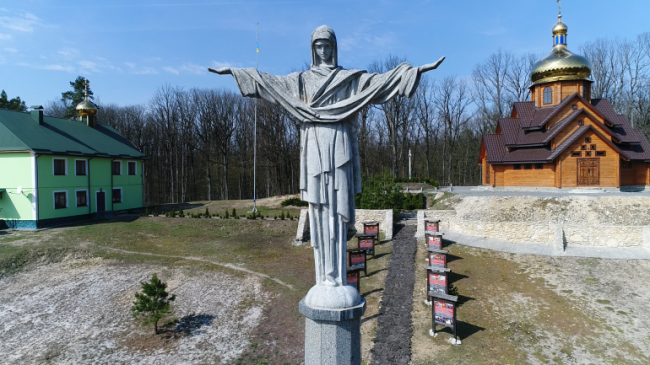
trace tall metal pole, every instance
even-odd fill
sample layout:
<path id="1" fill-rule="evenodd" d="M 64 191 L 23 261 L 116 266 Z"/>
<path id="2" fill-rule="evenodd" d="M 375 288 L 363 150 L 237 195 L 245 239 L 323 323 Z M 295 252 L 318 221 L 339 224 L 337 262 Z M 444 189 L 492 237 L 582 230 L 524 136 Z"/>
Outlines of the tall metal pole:
<path id="1" fill-rule="evenodd" d="M 256 140 L 257 132 L 257 97 L 254 100 L 254 182 L 253 203 L 254 201 L 253 213 L 257 213 L 256 204 L 256 156 L 257 144 Z M 259 23 L 257 23 L 256 38 L 256 71 L 258 68 L 259 41 Z"/>
<path id="2" fill-rule="evenodd" d="M 409 155 L 408 153 L 409 161 L 409 179 L 411 179 L 411 158 L 412 156 L 410 148 L 409 151 Z"/>

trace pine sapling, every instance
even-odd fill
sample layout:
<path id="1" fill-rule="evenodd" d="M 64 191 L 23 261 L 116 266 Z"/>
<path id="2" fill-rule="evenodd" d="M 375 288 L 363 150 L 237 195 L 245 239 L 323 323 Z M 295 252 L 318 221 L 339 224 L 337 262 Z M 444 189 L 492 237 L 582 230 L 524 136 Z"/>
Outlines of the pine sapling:
<path id="1" fill-rule="evenodd" d="M 131 310 L 133 318 L 140 321 L 143 326 L 154 324 L 155 335 L 159 333 L 158 328 L 158 323 L 160 319 L 170 314 L 170 302 L 175 300 L 175 295 L 169 295 L 166 290 L 167 284 L 159 280 L 155 272 L 149 282 L 141 282 L 142 291 L 135 294 L 136 299 L 133 303 Z"/>

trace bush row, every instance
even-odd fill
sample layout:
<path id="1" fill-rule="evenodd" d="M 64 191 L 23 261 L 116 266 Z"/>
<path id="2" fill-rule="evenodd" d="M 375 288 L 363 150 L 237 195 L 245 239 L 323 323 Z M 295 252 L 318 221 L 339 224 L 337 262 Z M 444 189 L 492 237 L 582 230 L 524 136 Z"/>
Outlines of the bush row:
<path id="1" fill-rule="evenodd" d="M 253 220 L 259 218 L 271 218 L 267 215 L 263 216 L 260 212 L 243 215 L 239 215 L 234 207 L 231 212 L 226 211 L 222 214 L 210 214 L 209 209 L 206 207 L 205 213 L 185 213 L 181 207 L 177 213 L 175 209 L 169 212 L 163 213 L 165 217 L 178 217 L 185 218 L 183 217 L 198 218 L 207 218 L 218 217 L 224 219 L 235 218 L 233 219 L 245 218 Z M 274 216 L 274 219 L 280 219 L 284 220 L 286 218 L 293 220 L 298 218 L 292 216 L 291 213 L 282 211 L 280 216 Z M 142 217 L 146 217 L 150 215 L 159 216 L 160 214 L 156 206 L 151 213 L 147 207 L 144 213 L 140 213 Z"/>
<path id="2" fill-rule="evenodd" d="M 437 187 L 439 186 L 439 182 L 430 178 L 424 178 L 414 177 L 412 178 L 395 178 L 395 183 L 424 183 Z"/>

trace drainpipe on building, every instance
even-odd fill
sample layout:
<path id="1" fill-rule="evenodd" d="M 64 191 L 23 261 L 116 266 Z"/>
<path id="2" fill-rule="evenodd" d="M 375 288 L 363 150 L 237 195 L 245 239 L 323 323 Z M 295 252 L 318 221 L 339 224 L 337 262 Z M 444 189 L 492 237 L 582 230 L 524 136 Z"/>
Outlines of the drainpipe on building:
<path id="1" fill-rule="evenodd" d="M 114 178 L 114 175 L 112 170 L 113 162 L 117 160 L 112 159 L 114 160 L 111 160 L 111 166 L 110 170 L 111 176 L 111 212 L 115 211 L 114 210 L 113 195 Z"/>
<path id="2" fill-rule="evenodd" d="M 87 160 L 87 165 L 88 185 L 87 201 L 89 212 L 89 216 L 92 215 L 91 206 L 92 206 L 91 201 L 91 185 L 90 166 L 90 162 L 93 158 L 92 157 Z"/>
<path id="3" fill-rule="evenodd" d="M 36 226 L 38 229 L 38 223 L 40 219 L 40 195 L 38 189 L 39 182 L 38 173 L 38 158 L 41 156 L 35 154 L 35 180 L 36 185 L 34 189 L 36 193 Z"/>

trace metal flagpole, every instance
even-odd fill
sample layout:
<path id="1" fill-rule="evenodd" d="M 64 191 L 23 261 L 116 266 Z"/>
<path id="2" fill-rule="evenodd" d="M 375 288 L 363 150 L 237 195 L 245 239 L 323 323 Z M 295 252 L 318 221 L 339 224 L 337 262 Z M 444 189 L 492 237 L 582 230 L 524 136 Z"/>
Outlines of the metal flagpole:
<path id="1" fill-rule="evenodd" d="M 253 203 L 254 201 L 253 213 L 257 213 L 256 204 L 256 153 L 257 145 L 256 141 L 257 123 L 257 98 L 255 98 L 254 103 L 254 180 Z M 256 38 L 256 71 L 258 68 L 259 41 L 259 23 L 257 23 Z"/>

